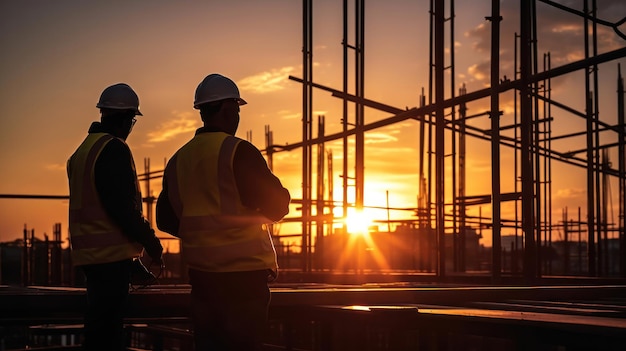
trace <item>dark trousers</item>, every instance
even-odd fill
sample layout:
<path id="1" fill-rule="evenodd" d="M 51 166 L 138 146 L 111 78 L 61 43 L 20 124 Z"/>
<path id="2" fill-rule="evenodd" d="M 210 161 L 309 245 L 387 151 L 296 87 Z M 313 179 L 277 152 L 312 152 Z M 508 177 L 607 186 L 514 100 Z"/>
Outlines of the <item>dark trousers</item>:
<path id="1" fill-rule="evenodd" d="M 212 273 L 190 269 L 189 274 L 191 286 L 192 317 L 194 328 L 195 351 L 218 350 L 222 351 L 235 350 L 259 350 L 266 327 L 270 295 L 267 270 L 244 272 Z"/>
<path id="2" fill-rule="evenodd" d="M 117 262 L 94 265 L 87 265 L 82 267 L 86 278 L 87 304 L 84 321 L 84 350 L 124 350 L 123 316 L 129 291 L 132 259 Z"/>

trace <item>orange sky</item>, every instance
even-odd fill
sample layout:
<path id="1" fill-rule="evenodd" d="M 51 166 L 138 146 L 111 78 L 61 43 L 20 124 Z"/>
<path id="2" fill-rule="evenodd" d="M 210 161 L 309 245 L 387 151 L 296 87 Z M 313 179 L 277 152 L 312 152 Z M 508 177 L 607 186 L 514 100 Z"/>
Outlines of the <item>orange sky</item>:
<path id="1" fill-rule="evenodd" d="M 138 92 L 143 113 L 128 140 L 140 173 L 146 158 L 150 158 L 152 169 L 160 169 L 168 157 L 192 136 L 201 123 L 192 103 L 195 86 L 209 73 L 218 72 L 235 79 L 249 104 L 242 108 L 238 136 L 243 138 L 251 130 L 254 144 L 264 149 L 264 125 L 271 126 L 276 144 L 297 143 L 301 135 L 301 85 L 286 78 L 290 75 L 301 77 L 302 19 L 301 1 L 287 0 L 208 2 L 132 1 L 82 2 L 83 1 L 7 1 L 0 3 L 0 70 L 0 136 L 0 194 L 68 195 L 65 162 L 84 137 L 91 122 L 99 118 L 95 104 L 104 86 L 126 81 Z M 420 90 L 428 86 L 428 1 L 366 1 L 365 66 L 366 98 L 401 108 L 418 106 Z M 384 206 L 387 190 L 391 207 L 415 206 L 417 195 L 418 123 L 407 121 L 366 133 L 365 205 Z M 469 92 L 487 87 L 489 80 L 489 29 L 490 1 L 457 1 L 455 24 L 456 85 L 466 84 Z M 314 7 L 314 82 L 341 90 L 342 47 L 341 0 L 316 0 Z M 0 242 L 20 238 L 25 224 L 38 235 L 51 234 L 54 223 L 62 222 L 64 239 L 67 234 L 67 202 L 55 200 L 0 200 Z M 551 52 L 552 68 L 583 58 L 581 20 L 538 3 L 539 53 Z M 566 207 L 586 206 L 584 170 L 554 163 L 553 209 Z M 468 150 L 468 195 L 481 195 L 490 193 L 489 143 L 469 139 Z M 513 77 L 513 36 L 519 29 L 516 1 L 503 1 L 501 74 Z M 275 171 L 295 198 L 301 197 L 300 150 L 275 154 Z M 553 98 L 583 112 L 582 74 L 578 73 L 552 80 Z M 622 59 L 600 66 L 603 119 L 615 124 L 615 72 L 619 61 L 626 72 L 626 60 Z M 337 133 L 341 127 L 341 101 L 322 91 L 314 91 L 314 113 L 326 115 L 326 133 Z M 584 121 L 555 109 L 554 135 L 584 130 Z M 620 0 L 598 1 L 600 19 L 619 21 L 619 14 L 626 14 L 626 5 Z M 512 150 L 502 150 L 502 192 L 513 192 Z M 626 46 L 612 30 L 601 27 L 599 31 L 600 53 Z M 326 144 L 333 150 L 335 190 L 340 194 L 341 150 L 339 141 Z M 512 124 L 510 94 L 502 97 L 502 125 Z M 552 145 L 560 151 L 582 148 L 584 138 Z M 387 113 L 366 109 L 366 123 L 391 116 Z M 470 104 L 470 114 L 488 110 L 488 99 Z M 488 129 L 488 119 L 481 118 L 472 124 Z M 159 180 L 151 183 L 155 197 L 160 189 Z M 392 212 L 392 219 L 407 216 L 406 212 Z M 512 217 L 511 208 L 503 208 L 503 216 Z M 485 216 L 491 215 L 488 204 L 482 210 Z"/>

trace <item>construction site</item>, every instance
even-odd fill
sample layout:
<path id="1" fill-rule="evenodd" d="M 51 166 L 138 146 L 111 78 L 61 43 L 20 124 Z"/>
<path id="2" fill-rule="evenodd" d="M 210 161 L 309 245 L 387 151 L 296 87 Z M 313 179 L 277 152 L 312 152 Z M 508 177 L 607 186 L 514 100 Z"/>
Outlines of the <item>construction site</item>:
<path id="1" fill-rule="evenodd" d="M 281 272 L 271 285 L 272 299 L 264 350 L 622 350 L 626 342 L 626 98 L 621 64 L 626 57 L 626 12 L 615 22 L 597 16 L 601 2 L 582 0 L 577 8 L 548 0 L 517 1 L 519 26 L 513 38 L 501 36 L 501 1 L 494 0 L 484 22 L 491 34 L 489 87 L 469 91 L 455 72 L 455 21 L 463 14 L 456 14 L 454 0 L 431 0 L 428 10 L 430 20 L 428 80 L 415 107 L 396 107 L 366 96 L 366 0 L 343 0 L 341 46 L 343 61 L 341 86 L 324 86 L 314 80 L 313 0 L 302 0 L 302 73 L 287 78 L 301 87 L 302 119 L 299 141 L 278 145 L 270 125 L 265 127 L 263 153 L 271 170 L 280 153 L 296 153 L 301 161 L 301 197 L 291 199 L 295 210 L 271 230 Z M 53 236 L 41 238 L 25 225 L 22 239 L 0 244 L 0 350 L 80 350 L 85 287 L 80 271 L 73 267 L 60 223 L 53 228 Z M 189 312 L 189 287 L 183 252 L 165 253 L 166 268 L 158 274 L 158 284 L 132 287 L 126 324 L 128 350 L 191 350 L 193 340 Z M 388 204 L 376 208 L 383 216 L 371 220 L 356 236 L 346 220 L 351 212 L 364 212 L 367 188 L 366 145 L 369 132 L 408 121 L 412 123 L 419 156 L 410 162 L 417 165 L 418 177 L 408 180 L 419 190 L 415 205 L 401 208 Z M 584 34 L 584 57 L 554 66 L 549 52 L 539 51 L 538 11 L 560 11 L 578 19 Z M 468 144 L 477 141 L 489 146 L 489 192 L 480 193 L 468 186 Z M 554 185 L 568 172 L 584 175 L 584 204 L 563 208 L 553 205 Z M 140 176 L 146 218 L 153 224 L 156 199 L 150 190 L 162 179 L 163 169 L 154 169 L 146 158 Z M 341 131 L 326 132 L 325 116 L 314 114 L 319 93 L 336 99 L 342 106 Z M 577 82 L 579 106 L 571 106 L 552 96 L 552 83 L 566 77 Z M 0 194 L 0 201 L 63 200 L 70 196 Z M 514 51 L 513 72 L 501 72 L 501 46 L 505 41 Z M 622 41 L 618 48 L 599 51 L 599 34 L 608 31 Z M 611 84 L 599 84 L 600 72 L 615 72 Z M 334 157 L 327 144 L 341 144 L 341 156 Z M 384 116 L 371 121 L 364 116 L 372 110 Z M 559 126 L 571 126 L 564 133 Z"/>

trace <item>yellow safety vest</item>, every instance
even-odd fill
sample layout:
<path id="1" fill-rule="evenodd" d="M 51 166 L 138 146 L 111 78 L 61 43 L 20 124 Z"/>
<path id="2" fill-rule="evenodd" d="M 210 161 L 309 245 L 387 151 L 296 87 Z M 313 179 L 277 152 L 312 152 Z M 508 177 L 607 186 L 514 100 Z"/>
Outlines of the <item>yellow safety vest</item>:
<path id="1" fill-rule="evenodd" d="M 257 212 L 246 208 L 241 202 L 233 171 L 233 159 L 236 148 L 241 139 L 219 132 L 207 132 L 198 134 L 177 152 L 168 163 L 165 172 L 167 178 L 168 194 L 173 209 L 180 221 L 178 234 L 182 242 L 182 254 L 188 266 L 195 269 L 212 272 L 226 272 L 277 269 L 276 255 L 273 243 L 266 224 L 272 222 Z"/>
<path id="2" fill-rule="evenodd" d="M 96 160 L 107 143 L 116 137 L 105 133 L 90 133 L 68 161 L 67 166 L 70 190 L 69 217 L 69 227 L 72 263 L 77 266 L 81 265 L 106 263 L 119 261 L 140 256 L 142 249 L 141 245 L 133 241 L 123 234 L 119 227 L 113 223 L 101 205 L 95 184 L 95 168 Z"/>

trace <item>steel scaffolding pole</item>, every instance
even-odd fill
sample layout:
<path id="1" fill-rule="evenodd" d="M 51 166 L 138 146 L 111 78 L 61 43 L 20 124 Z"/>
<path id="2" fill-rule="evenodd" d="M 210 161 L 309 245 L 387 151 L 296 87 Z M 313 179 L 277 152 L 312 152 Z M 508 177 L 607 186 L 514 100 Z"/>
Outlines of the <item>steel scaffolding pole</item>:
<path id="1" fill-rule="evenodd" d="M 545 241 L 541 234 L 545 234 L 542 220 L 543 216 L 541 204 L 544 199 L 541 189 L 542 178 L 541 177 L 541 155 L 539 151 L 541 147 L 540 142 L 540 128 L 539 101 L 536 97 L 540 95 L 538 87 L 540 82 L 536 81 L 529 86 L 531 95 L 532 107 L 532 134 L 531 149 L 532 161 L 534 165 L 533 171 L 535 176 L 533 184 L 534 190 L 534 217 L 535 233 L 536 259 L 537 277 L 541 277 L 543 264 L 542 255 L 542 247 Z M 536 1 L 530 2 L 531 10 L 530 36 L 531 40 L 531 57 L 532 65 L 530 69 L 532 74 L 536 74 L 538 70 L 537 37 Z"/>
<path id="2" fill-rule="evenodd" d="M 342 103 L 342 130 L 343 134 L 342 141 L 342 150 L 343 154 L 342 163 L 342 209 L 343 219 L 347 218 L 348 212 L 348 181 L 349 177 L 348 164 L 348 159 L 349 155 L 348 146 L 348 103 L 348 99 L 343 99 Z M 349 94 L 348 81 L 348 51 L 349 47 L 348 26 L 348 0 L 343 0 L 343 37 L 342 44 L 343 54 L 342 81 L 344 94 Z M 345 221 L 343 223 L 343 232 L 347 232 L 347 225 Z"/>
<path id="3" fill-rule="evenodd" d="M 438 262 L 437 273 L 440 278 L 445 278 L 446 272 L 445 215 L 445 131 L 445 119 L 443 103 L 445 99 L 444 92 L 444 29 L 445 17 L 443 0 L 435 0 L 434 7 L 434 34 L 435 38 L 434 42 L 435 72 L 435 178 L 435 193 L 436 227 L 438 242 Z"/>
<path id="4" fill-rule="evenodd" d="M 467 113 L 467 108 L 465 103 L 461 103 L 459 106 L 459 113 L 460 117 L 459 126 L 459 175 L 458 198 L 461 199 L 465 199 L 466 195 L 466 128 L 465 128 Z M 466 244 L 466 235 L 468 227 L 466 223 L 466 200 L 459 201 L 459 211 L 460 233 L 461 247 L 465 248 Z M 462 268 L 464 272 L 466 270 L 465 257 L 466 251 L 464 248 L 462 259 Z M 464 84 L 459 90 L 459 95 L 463 95 L 466 94 L 466 88 Z"/>
<path id="5" fill-rule="evenodd" d="M 313 81 L 313 47 L 312 0 L 303 0 L 303 67 L 302 113 L 302 205 L 302 225 L 301 246 L 302 270 L 306 272 L 310 271 L 310 266 L 311 214 L 311 200 L 312 187 L 311 189 L 312 159 L 311 153 L 312 147 L 312 125 L 311 127 L 313 98 L 311 81 Z"/>
<path id="6" fill-rule="evenodd" d="M 593 107 L 589 90 L 589 65 L 586 66 L 585 83 L 586 105 L 586 124 L 587 160 L 587 218 L 588 236 L 587 240 L 588 258 L 588 274 L 592 276 L 597 276 L 596 265 L 595 228 L 595 209 L 594 205 L 595 201 L 594 176 L 594 160 L 595 156 L 594 149 L 594 140 Z M 588 1 L 584 0 L 584 45 L 585 59 L 589 59 L 589 38 L 588 19 L 586 16 L 588 13 Z"/>
<path id="7" fill-rule="evenodd" d="M 588 72 L 591 76 L 590 83 L 594 87 L 591 91 L 593 133 L 594 135 L 594 149 L 595 155 L 593 164 L 594 166 L 595 189 L 596 199 L 595 203 L 596 209 L 596 217 L 597 263 L 596 271 L 599 277 L 607 273 L 603 270 L 602 263 L 605 259 L 607 254 L 603 247 L 602 232 L 602 219 L 606 210 L 602 205 L 605 196 L 602 192 L 601 183 L 603 175 L 602 170 L 602 163 L 601 159 L 602 151 L 600 148 L 600 136 L 598 128 L 599 114 L 599 102 L 598 69 L 597 65 L 593 65 Z M 590 12 L 591 18 L 591 40 L 592 56 L 596 56 L 598 52 L 597 31 L 597 11 L 596 0 L 592 0 L 592 7 Z"/>
<path id="8" fill-rule="evenodd" d="M 311 266 L 315 268 L 323 268 L 322 259 L 325 251 L 324 248 L 324 228 L 326 224 L 326 220 L 324 214 L 325 207 L 324 176 L 325 162 L 324 158 L 325 154 L 325 143 L 317 143 L 317 163 L 316 178 L 317 182 L 316 189 L 316 234 L 314 246 L 316 250 L 314 250 L 316 259 L 315 266 L 311 261 Z M 325 130 L 325 115 L 318 115 L 318 136 L 323 137 Z M 332 203 L 332 194 L 329 199 L 329 203 Z"/>
<path id="9" fill-rule="evenodd" d="M 532 157 L 532 103 L 530 89 L 532 72 L 531 71 L 532 46 L 531 29 L 531 5 L 531 1 L 520 1 L 520 79 L 521 83 L 519 88 L 520 100 L 520 116 L 521 120 L 520 133 L 520 161 L 522 189 L 522 228 L 525 240 L 524 251 L 524 277 L 531 282 L 537 277 L 537 249 L 535 243 L 534 193 L 534 177 Z"/>
<path id="10" fill-rule="evenodd" d="M 457 171 L 457 145 L 456 110 L 454 105 L 450 111 L 450 118 L 454 128 L 451 129 L 451 172 L 452 216 L 452 233 L 454 252 L 453 260 L 454 272 L 465 272 L 465 232 L 459 232 L 458 195 L 458 187 L 459 181 Z M 450 55 L 450 63 L 448 67 L 450 71 L 450 97 L 454 97 L 456 93 L 455 76 L 455 48 L 451 43 L 449 51 Z M 455 43 L 455 21 L 454 0 L 450 0 L 449 8 L 450 14 L 448 19 L 450 31 L 449 38 L 449 42 Z"/>
<path id="11" fill-rule="evenodd" d="M 625 108 L 624 97 L 625 99 L 624 82 L 621 73 L 621 67 L 618 63 L 617 92 L 617 110 L 619 131 L 618 134 L 618 155 L 619 189 L 619 239 L 620 247 L 619 251 L 620 263 L 619 261 L 621 277 L 626 277 L 626 220 L 625 216 L 626 206 L 626 137 Z"/>
<path id="12" fill-rule="evenodd" d="M 492 16 L 487 18 L 492 23 L 491 38 L 491 107 L 490 111 L 491 125 L 491 181 L 492 203 L 492 277 L 493 281 L 499 281 L 502 269 L 501 254 L 501 196 L 500 173 L 500 127 L 499 90 L 500 42 L 500 23 L 502 19 L 500 15 L 500 0 L 492 0 Z"/>
<path id="13" fill-rule="evenodd" d="M 358 212 L 363 211 L 364 199 L 364 133 L 363 126 L 365 125 L 364 112 L 364 105 L 357 100 L 355 107 L 355 205 Z M 355 63 L 355 95 L 359 98 L 364 98 L 364 94 L 365 85 L 364 81 L 365 77 L 364 65 L 365 51 L 365 0 L 356 0 L 355 3 Z"/>

